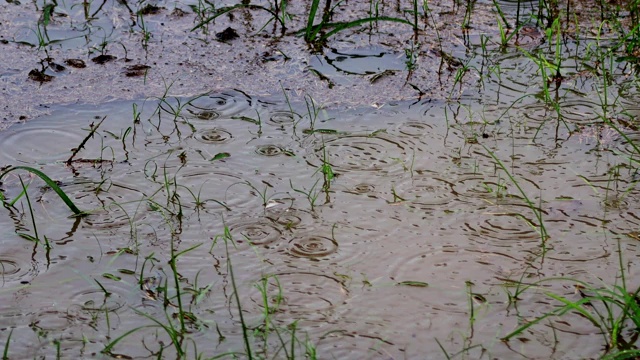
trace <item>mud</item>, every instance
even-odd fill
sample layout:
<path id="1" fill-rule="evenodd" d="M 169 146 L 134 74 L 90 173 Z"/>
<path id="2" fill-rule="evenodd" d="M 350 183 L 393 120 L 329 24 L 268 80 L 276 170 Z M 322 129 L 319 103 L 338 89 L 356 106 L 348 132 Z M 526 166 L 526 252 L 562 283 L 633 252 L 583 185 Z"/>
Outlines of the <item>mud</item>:
<path id="1" fill-rule="evenodd" d="M 366 25 L 333 36 L 321 52 L 315 54 L 299 33 L 305 24 L 304 14 L 308 12 L 305 2 L 292 2 L 286 10 L 292 14 L 283 35 L 281 24 L 275 25 L 266 11 L 238 9 L 219 17 L 196 31 L 191 31 L 203 18 L 192 10 L 198 5 L 192 2 L 165 2 L 124 5 L 120 2 L 109 0 L 102 3 L 92 3 L 86 13 L 80 3 L 64 2 L 55 7 L 47 26 L 42 25 L 43 3 L 6 3 L 0 16 L 0 34 L 3 70 L 0 75 L 2 120 L 5 125 L 47 113 L 48 105 L 71 103 L 103 103 L 107 101 L 159 97 L 167 91 L 173 95 L 194 95 L 202 92 L 237 88 L 254 95 L 277 95 L 287 88 L 298 99 L 310 94 L 321 104 L 339 104 L 343 106 L 359 106 L 363 104 L 383 104 L 389 101 L 423 97 L 443 98 L 452 83 L 452 71 L 439 71 L 442 59 L 432 49 L 441 47 L 455 58 L 465 51 L 461 29 L 454 25 L 461 17 L 460 11 L 452 9 L 450 2 L 431 6 L 441 42 L 426 34 L 433 30 L 421 29 L 418 43 L 413 45 L 416 66 L 410 75 L 404 70 L 405 50 L 411 48 L 414 34 L 410 26 L 380 21 L 370 28 Z M 346 69 L 337 68 L 327 75 L 320 62 L 335 63 L 335 55 L 344 52 L 352 56 L 361 52 L 360 61 L 348 61 L 344 64 L 352 68 L 370 68 L 358 76 Z M 334 21 L 352 20 L 368 8 L 367 2 L 349 2 L 336 7 Z M 47 58 L 58 63 L 81 60 L 87 67 L 70 65 L 68 69 L 57 72 L 46 64 L 34 81 L 27 75 Z M 491 31 L 487 26 L 492 20 L 489 3 L 476 5 L 478 32 Z M 127 76 L 131 62 L 151 67 L 142 78 Z M 405 8 L 382 4 L 380 11 L 406 19 Z M 397 71 L 375 81 L 371 78 L 387 70 Z M 384 58 L 369 54 L 372 44 Z M 269 7 L 269 2 L 255 2 L 260 6 Z"/>

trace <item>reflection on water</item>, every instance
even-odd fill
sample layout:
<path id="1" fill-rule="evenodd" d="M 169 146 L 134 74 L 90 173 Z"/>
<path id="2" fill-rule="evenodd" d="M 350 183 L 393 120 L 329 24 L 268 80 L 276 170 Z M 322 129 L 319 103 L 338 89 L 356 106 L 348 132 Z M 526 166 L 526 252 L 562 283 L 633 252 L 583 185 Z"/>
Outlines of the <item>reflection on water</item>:
<path id="1" fill-rule="evenodd" d="M 536 62 L 510 46 L 469 64 L 501 70 L 481 74 L 481 90 L 465 89 L 457 102 L 417 99 L 377 108 L 324 109 L 313 115 L 310 105 L 250 95 L 238 89 L 195 96 L 59 108 L 50 116 L 17 125 L 1 133 L 0 165 L 30 165 L 49 175 L 88 215 L 74 219 L 52 189 L 27 173 L 12 172 L 0 184 L 9 201 L 22 197 L 3 210 L 0 264 L 0 331 L 15 330 L 12 348 L 35 357 L 52 354 L 51 338 L 71 357 L 101 351 L 113 338 L 155 319 L 177 322 L 179 307 L 186 311 L 185 332 L 197 347 L 213 357 L 224 349 L 243 350 L 242 321 L 258 339 L 266 323 L 291 328 L 293 322 L 317 344 L 319 353 L 327 358 L 413 358 L 441 351 L 436 338 L 449 350 L 470 347 L 470 342 L 494 345 L 489 351 L 497 358 L 512 358 L 517 350 L 496 340 L 527 319 L 555 309 L 542 291 L 556 291 L 575 301 L 581 293 L 565 283 L 548 283 L 521 293 L 518 282 L 528 286 L 545 277 L 562 276 L 609 281 L 620 270 L 616 253 L 618 240 L 626 258 L 637 258 L 640 220 L 636 165 L 638 128 L 620 113 L 605 124 L 599 111 L 613 111 L 638 99 L 632 91 L 619 92 L 626 98 L 617 105 L 601 104 L 595 77 L 575 70 L 577 60 L 569 58 L 553 94 L 556 108 L 543 101 Z M 570 321 L 549 319 L 559 341 L 550 346 L 548 329 L 533 327 L 518 339 L 518 357 L 545 358 L 572 353 L 578 358 L 593 357 L 600 337 L 590 322 L 572 317 Z M 377 57 L 386 69 L 398 64 L 398 55 L 376 49 L 334 51 L 323 58 L 337 71 L 347 73 L 363 59 Z M 142 328 L 118 345 L 118 355 L 149 356 L 138 346 L 142 340 L 156 356 L 172 339 L 156 328 Z M 530 9 L 533 2 L 500 1 L 506 8 L 521 4 Z M 35 228 L 21 182 L 25 183 L 35 218 Z M 562 45 L 583 52 L 585 44 L 569 41 Z M 637 273 L 638 262 L 628 261 L 628 273 Z M 104 121 L 91 137 L 90 129 L 105 116 Z M 84 349 L 81 345 L 86 334 L 93 336 Z M 517 310 L 509 305 L 518 296 Z M 526 36 L 539 36 L 531 28 Z"/>
<path id="2" fill-rule="evenodd" d="M 603 136 L 583 127 L 581 141 L 572 136 L 559 147 L 554 121 L 538 123 L 537 132 L 506 136 L 504 123 L 474 125 L 476 110 L 450 113 L 450 105 L 424 101 L 420 106 L 394 107 L 392 112 L 379 111 L 358 123 L 350 119 L 359 112 L 337 112 L 326 115 L 337 120 L 336 132 L 303 134 L 288 126 L 305 115 L 280 110 L 282 105 L 252 99 L 240 91 L 169 100 L 157 102 L 161 117 L 147 100 L 141 121 L 136 123 L 128 112 L 132 103 L 114 104 L 92 110 L 63 108 L 50 117 L 14 127 L 1 134 L 3 140 L 20 142 L 3 149 L 1 163 L 37 165 L 56 180 L 89 215 L 74 223 L 49 213 L 69 213 L 52 195 L 34 211 L 41 234 L 66 233 L 50 252 L 58 257 L 49 267 L 67 266 L 87 281 L 63 294 L 55 289 L 68 281 L 63 272 L 40 273 L 47 263 L 39 246 L 20 248 L 0 258 L 3 288 L 10 291 L 28 283 L 37 283 L 29 305 L 52 298 L 65 307 L 33 315 L 38 331 L 63 335 L 82 324 L 77 313 L 94 314 L 93 327 L 103 328 L 106 313 L 118 313 L 119 329 L 130 329 L 140 323 L 132 309 L 147 309 L 160 317 L 165 290 L 176 307 L 167 261 L 174 245 L 181 254 L 177 263 L 190 299 L 191 327 L 207 332 L 204 320 L 215 323 L 232 344 L 242 339 L 226 265 L 231 260 L 246 318 L 258 323 L 263 312 L 271 312 L 279 325 L 297 320 L 324 351 L 337 357 L 348 348 L 376 359 L 376 347 L 390 353 L 412 348 L 407 344 L 450 338 L 452 328 L 464 328 L 468 318 L 470 285 L 485 316 L 504 328 L 474 331 L 477 338 L 489 338 L 511 326 L 512 318 L 499 310 L 507 299 L 501 289 L 505 281 L 533 269 L 545 274 L 580 276 L 579 267 L 604 277 L 616 268 L 607 234 L 621 237 L 630 253 L 635 252 L 633 223 L 638 223 L 635 177 L 622 166 L 633 150 L 618 135 Z M 95 139 L 89 139 L 77 158 L 110 159 L 108 163 L 100 162 L 63 164 L 74 147 L 86 137 L 90 122 L 107 115 Z M 33 230 L 21 206 L 1 219 L 4 229 Z M 27 305 L 3 291 L 1 297 L 15 309 L 2 314 L 1 320 L 19 329 L 23 325 L 11 314 Z M 540 263 L 541 224 L 527 201 L 539 206 L 548 234 L 546 264 Z M 254 115 L 257 111 L 270 114 L 271 127 L 262 127 L 259 133 L 254 122 L 237 121 L 237 117 Z M 4 183 L 7 196 L 19 195 L 18 180 L 14 175 Z M 592 335 L 587 324 L 565 330 L 558 326 L 560 333 Z M 489 148 L 518 181 L 519 188 L 487 153 Z M 607 154 L 607 165 L 595 161 L 610 147 L 627 151 Z M 226 225 L 232 243 L 227 257 L 222 237 Z M 39 202 L 44 190 L 31 185 L 28 194 Z M 65 139 L 45 145 L 43 138 L 58 133 Z M 6 244 L 25 242 L 12 233 L 5 233 Z M 522 301 L 522 309 L 536 309 L 536 302 Z M 184 107 L 183 111 L 166 112 L 167 104 Z M 607 145 L 594 149 L 588 135 Z M 469 141 L 474 131 L 493 134 Z M 613 164 L 619 164 L 617 173 L 602 173 Z M 203 111 L 215 112 L 218 116 L 205 118 Z M 39 151 L 25 158 L 26 149 Z M 207 306 L 218 309 L 215 313 L 205 312 Z M 48 273 L 46 285 L 38 279 Z M 231 156 L 213 158 L 221 152 Z"/>
<path id="3" fill-rule="evenodd" d="M 104 327 L 106 313 L 119 313 L 119 329 L 130 329 L 139 323 L 132 309 L 143 308 L 162 314 L 161 300 L 170 275 L 163 263 L 171 256 L 171 245 L 187 250 L 178 260 L 178 270 L 193 293 L 190 311 L 202 318 L 189 325 L 199 329 L 204 318 L 215 323 L 232 343 L 242 339 L 225 263 L 232 261 L 246 317 L 256 323 L 264 311 L 273 312 L 281 325 L 296 319 L 328 354 L 341 355 L 345 346 L 375 359 L 377 352 L 364 350 L 372 345 L 393 353 L 411 347 L 406 344 L 449 338 L 451 328 L 463 328 L 469 314 L 469 283 L 487 317 L 510 328 L 511 316 L 498 310 L 505 301 L 502 282 L 535 267 L 540 273 L 578 276 L 576 262 L 602 277 L 616 268 L 607 234 L 623 237 L 632 253 L 637 216 L 635 178 L 624 166 L 634 149 L 615 133 L 606 136 L 607 128 L 582 128 L 580 137 L 564 132 L 559 140 L 555 122 L 536 119 L 537 132 L 507 133 L 504 123 L 479 124 L 473 104 L 458 113 L 449 104 L 429 102 L 377 112 L 359 122 L 352 121 L 358 112 L 335 112 L 326 116 L 334 119 L 337 132 L 304 134 L 293 130 L 293 119 L 305 119 L 298 103 L 289 113 L 238 91 L 156 102 L 161 115 L 147 102 L 140 122 L 133 122 L 131 103 L 113 104 L 92 110 L 63 108 L 50 117 L 15 126 L 0 135 L 15 144 L 2 151 L 2 163 L 35 165 L 55 179 L 88 214 L 76 225 L 49 212 L 67 213 L 57 198 L 32 185 L 28 194 L 42 204 L 36 210 L 36 222 L 44 235 L 65 232 L 63 248 L 53 245 L 52 254 L 66 257 L 49 264 L 53 268 L 67 265 L 91 281 L 63 295 L 55 289 L 67 279 L 51 272 L 45 286 L 38 280 L 46 263 L 40 248 L 17 248 L 0 259 L 3 288 L 11 290 L 36 281 L 31 302 L 38 305 L 36 298 L 56 298 L 67 307 L 35 314 L 38 331 L 62 334 L 83 324 L 71 311 L 97 315 L 92 327 Z M 109 159 L 108 163 L 99 161 L 64 164 L 70 153 L 87 135 L 88 124 L 104 116 L 108 118 L 78 154 L 79 159 Z M 33 231 L 23 208 L 15 209 L 12 216 L 2 218 L 3 228 Z M 535 264 L 541 249 L 540 225 L 546 226 L 549 265 Z M 271 125 L 258 131 L 256 123 L 236 119 L 258 113 L 268 113 Z M 15 197 L 20 193 L 15 175 L 5 181 L 6 194 Z M 518 181 L 519 188 L 487 153 L 489 148 Z M 233 242 L 227 258 L 221 237 L 226 226 Z M 557 327 L 561 333 L 593 334 L 586 323 L 571 331 Z M 476 330 L 477 338 L 491 338 L 498 329 Z M 26 306 L 2 292 L 3 299 L 18 310 Z M 7 312 L 1 318 L 18 328 L 23 325 Z M 540 208 L 544 223 L 540 223 L 527 201 Z M 531 119 L 545 111 L 526 104 Z M 8 244 L 25 241 L 10 233 L 4 235 Z M 47 142 L 42 139 L 59 133 L 64 141 Z M 607 164 L 597 161 L 609 147 L 621 152 L 606 152 Z M 521 308 L 536 309 L 536 303 L 524 301 Z M 206 305 L 220 310 L 212 314 L 204 311 Z M 602 173 L 616 164 L 616 173 Z M 231 156 L 216 159 L 221 152 Z M 141 297 L 128 295 L 137 290 Z"/>

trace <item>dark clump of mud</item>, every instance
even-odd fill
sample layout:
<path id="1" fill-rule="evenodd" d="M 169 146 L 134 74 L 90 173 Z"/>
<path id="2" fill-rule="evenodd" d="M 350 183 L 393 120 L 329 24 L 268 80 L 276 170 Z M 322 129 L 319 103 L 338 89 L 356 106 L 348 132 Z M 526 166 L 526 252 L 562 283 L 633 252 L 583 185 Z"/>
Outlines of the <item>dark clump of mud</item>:
<path id="1" fill-rule="evenodd" d="M 226 42 L 239 38 L 239 36 L 236 30 L 230 27 L 227 27 L 226 29 L 221 32 L 217 33 L 216 32 L 216 37 L 219 41 Z"/>
<path id="2" fill-rule="evenodd" d="M 108 62 L 110 62 L 117 59 L 117 57 L 112 55 L 105 54 L 101 54 L 91 59 L 94 63 L 99 64 L 105 64 Z"/>
<path id="3" fill-rule="evenodd" d="M 66 65 L 76 68 L 86 68 L 86 64 L 83 60 L 79 59 L 66 59 L 65 62 Z"/>
<path id="4" fill-rule="evenodd" d="M 147 65 L 141 64 L 134 64 L 136 65 L 131 65 L 126 67 L 124 71 L 126 77 L 136 77 L 146 75 L 148 71 L 151 67 Z"/>
<path id="5" fill-rule="evenodd" d="M 52 81 L 54 77 L 50 75 L 46 74 L 42 71 L 37 69 L 32 69 L 29 73 L 28 75 L 29 79 L 38 82 L 42 83 L 44 82 L 48 82 Z"/>
<path id="6" fill-rule="evenodd" d="M 143 15 L 153 15 L 158 14 L 161 12 L 162 8 L 151 4 L 148 4 L 138 11 L 138 14 Z"/>

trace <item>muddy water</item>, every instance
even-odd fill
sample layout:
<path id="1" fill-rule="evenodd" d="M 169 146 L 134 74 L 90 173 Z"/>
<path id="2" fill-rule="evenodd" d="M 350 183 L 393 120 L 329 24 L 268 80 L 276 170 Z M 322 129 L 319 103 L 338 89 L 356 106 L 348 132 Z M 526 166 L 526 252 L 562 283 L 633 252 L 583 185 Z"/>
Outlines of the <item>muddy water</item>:
<path id="1" fill-rule="evenodd" d="M 142 52 L 139 27 L 129 26 L 129 10 L 109 2 L 89 28 L 70 27 L 58 36 L 88 35 L 82 42 L 67 40 L 47 49 L 54 58 L 78 57 L 102 38 L 99 29 L 122 30 L 108 39 L 121 41 L 132 59 L 153 66 L 143 77 L 127 76 L 125 56 L 111 41 L 107 52 L 120 58 L 98 66 L 87 57 L 88 69 L 45 70 L 56 78 L 45 84 L 32 83 L 18 61 L 2 74 L 4 119 L 14 123 L 19 114 L 50 113 L 0 132 L 0 166 L 19 165 L 35 167 L 50 176 L 88 215 L 76 218 L 52 190 L 27 172 L 14 172 L 3 179 L 2 190 L 9 200 L 21 194 L 20 173 L 33 207 L 35 227 L 25 198 L 3 210 L 0 261 L 0 344 L 12 333 L 8 354 L 23 357 L 99 357 L 107 345 L 118 339 L 111 352 L 125 357 L 177 357 L 168 334 L 153 321 L 177 326 L 178 293 L 187 316 L 184 350 L 210 357 L 227 352 L 244 352 L 240 314 L 250 329 L 253 349 L 279 357 L 280 344 L 274 331 L 262 342 L 265 312 L 281 332 L 297 320 L 299 340 L 309 339 L 316 346 L 319 358 L 444 358 L 444 351 L 472 358 L 593 358 L 603 351 L 602 337 L 591 323 L 576 315 L 548 319 L 506 343 L 499 340 L 517 326 L 559 306 L 543 293 L 549 290 L 575 301 L 581 299 L 572 281 L 553 281 L 520 294 L 516 308 L 508 302 L 517 282 L 530 283 L 557 276 L 613 285 L 621 270 L 616 251 L 621 244 L 628 279 L 636 286 L 638 207 L 637 175 L 629 158 L 638 155 L 628 141 L 598 118 L 604 110 L 615 120 L 629 119 L 637 110 L 636 82 L 628 63 L 614 63 L 607 95 L 617 103 L 603 106 L 603 82 L 592 69 L 598 62 L 587 55 L 595 42 L 569 38 L 563 41 L 563 80 L 553 95 L 560 111 L 545 103 L 537 64 L 521 50 L 540 52 L 552 59 L 553 48 L 544 45 L 542 30 L 531 27 L 504 49 L 496 45 L 498 31 L 486 26 L 495 19 L 488 3 L 476 3 L 473 30 L 445 43 L 443 49 L 464 60 L 469 69 L 462 83 L 455 81 L 456 62 L 439 76 L 434 71 L 442 61 L 434 46 L 420 50 L 416 70 L 407 82 L 405 49 L 412 34 L 406 28 L 382 27 L 371 41 L 371 32 L 339 38 L 321 53 L 311 53 L 298 37 L 284 37 L 275 45 L 247 36 L 232 45 L 213 41 L 211 47 L 195 46 L 238 20 L 223 18 L 205 34 L 185 36 L 195 19 L 176 15 L 172 10 L 197 4 L 164 5 L 162 13 L 149 15 L 146 22 L 154 36 Z M 13 4 L 8 10 L 20 30 L 1 29 L 13 57 L 32 56 L 22 45 L 38 41 L 28 29 L 38 18 Z M 445 4 L 434 4 L 434 19 L 443 36 L 460 35 L 445 25 L 459 23 L 460 11 Z M 238 13 L 249 34 L 265 23 L 260 11 Z M 51 243 L 51 251 L 19 236 L 18 232 L 36 236 Z M 629 140 L 638 140 L 637 130 L 622 120 L 618 124 Z M 81 7 L 61 7 L 71 20 L 82 18 Z M 351 3 L 339 14 L 348 15 L 369 4 Z M 517 3 L 503 2 L 504 10 L 512 17 Z M 237 61 L 239 54 L 251 54 L 248 66 Z M 52 30 L 63 28 L 66 20 L 60 15 Z M 174 273 L 169 263 L 173 253 L 179 254 Z M 75 101 L 100 104 L 50 105 Z M 163 56 L 166 65 L 146 61 Z M 100 86 L 83 87 L 78 78 Z M 235 302 L 234 280 L 242 307 Z M 167 91 L 190 96 L 161 96 Z M 163 77 L 179 80 L 170 87 Z M 115 95 L 106 89 L 128 89 Z M 210 48 L 223 49 L 214 58 Z M 120 339 L 128 331 L 148 325 Z M 173 28 L 161 23 L 171 18 Z"/>
<path id="2" fill-rule="evenodd" d="M 191 97 L 56 108 L 51 115 L 3 131 L 1 163 L 33 166 L 50 175 L 88 216 L 75 218 L 51 189 L 25 174 L 40 239 L 46 237 L 53 247 L 49 252 L 20 237 L 13 231 L 35 234 L 25 200 L 6 210 L 1 220 L 4 234 L 0 323 L 4 334 L 13 330 L 11 350 L 30 356 L 53 356 L 58 341 L 62 354 L 73 357 L 99 353 L 109 341 L 129 330 L 175 312 L 175 286 L 169 263 L 172 245 L 177 253 L 192 248 L 178 257 L 177 266 L 181 289 L 204 289 L 201 296 L 183 294 L 183 305 L 193 316 L 188 336 L 207 356 L 244 348 L 228 265 L 232 264 L 245 320 L 251 328 L 259 325 L 265 308 L 256 284 L 265 284 L 270 302 L 279 299 L 273 321 L 282 327 L 295 320 L 316 345 L 321 358 L 399 358 L 441 353 L 435 338 L 452 354 L 475 343 L 483 346 L 469 351 L 473 358 L 486 351 L 497 357 L 587 357 L 600 351 L 597 330 L 579 318 L 558 318 L 506 345 L 496 339 L 515 327 L 519 320 L 507 304 L 508 280 L 533 281 L 550 275 L 613 281 L 619 265 L 614 254 L 619 239 L 628 259 L 635 258 L 635 240 L 629 237 L 638 222 L 634 175 L 623 169 L 616 176 L 606 173 L 614 165 L 626 164 L 627 144 L 615 135 L 605 142 L 587 130 L 572 135 L 554 121 L 523 123 L 516 119 L 479 124 L 476 106 L 427 100 L 347 111 L 329 108 L 310 116 L 304 103 L 287 104 L 283 99 L 253 97 L 236 90 Z M 169 339 L 155 328 L 145 328 L 119 342 L 113 352 L 130 356 L 144 356 L 160 350 Z M 521 193 L 489 153 L 490 149 L 503 163 L 532 202 L 542 209 L 548 250 L 543 260 L 540 224 Z M 517 310 L 532 317 L 554 308 L 536 291 L 523 294 Z M 7 197 L 14 198 L 21 190 L 16 172 L 2 183 Z M 102 118 L 106 119 L 69 164 L 65 163 Z M 335 176 L 323 191 L 323 164 L 330 166 Z M 226 249 L 221 237 L 226 227 L 235 244 Z M 558 343 L 551 347 L 547 327 L 555 327 Z M 570 297 L 572 289 L 549 283 Z M 163 286 L 172 304 L 165 308 Z M 634 275 L 636 268 L 630 261 L 628 271 Z M 471 302 L 476 319 L 471 326 Z M 544 114 L 530 111 L 531 119 Z"/>

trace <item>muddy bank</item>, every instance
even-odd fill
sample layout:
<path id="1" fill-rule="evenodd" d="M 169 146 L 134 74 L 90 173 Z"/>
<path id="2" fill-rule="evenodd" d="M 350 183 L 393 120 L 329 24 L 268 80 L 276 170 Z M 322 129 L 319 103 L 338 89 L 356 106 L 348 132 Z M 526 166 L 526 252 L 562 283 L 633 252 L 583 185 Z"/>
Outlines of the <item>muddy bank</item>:
<path id="1" fill-rule="evenodd" d="M 462 64 L 454 57 L 463 57 L 465 49 L 460 23 L 465 14 L 458 5 L 453 9 L 450 2 L 431 5 L 432 19 L 426 26 L 421 15 L 417 41 L 412 27 L 400 23 L 380 21 L 345 30 L 327 39 L 325 47 L 315 52 L 301 34 L 309 8 L 302 2 L 294 2 L 288 6 L 284 34 L 281 23 L 273 21 L 272 14 L 258 9 L 236 9 L 193 31 L 214 10 L 197 12 L 197 2 L 157 2 L 151 10 L 146 9 L 147 3 L 127 5 L 110 0 L 102 4 L 92 4 L 86 13 L 81 4 L 73 2 L 61 3 L 48 11 L 42 2 L 6 2 L 0 15 L 0 43 L 2 62 L 0 108 L 4 125 L 48 112 L 47 105 L 67 103 L 100 103 L 117 99 L 141 99 L 161 96 L 167 91 L 173 95 L 191 95 L 213 90 L 238 89 L 254 95 L 280 95 L 283 88 L 299 99 L 308 94 L 321 104 L 339 104 L 345 106 L 380 105 L 390 101 L 423 97 L 442 98 L 449 95 L 456 70 Z M 333 21 L 350 21 L 370 12 L 366 2 L 347 2 L 335 8 Z M 495 33 L 495 29 L 489 30 L 494 14 L 489 5 L 480 3 L 475 5 L 473 37 L 482 32 Z M 382 15 L 411 20 L 406 5 L 382 5 L 378 11 Z M 238 36 L 224 37 L 225 29 L 232 29 Z M 47 11 L 51 12 L 47 22 L 42 18 Z M 441 56 L 440 46 L 451 58 Z M 256 2 L 268 9 L 269 2 Z"/>

